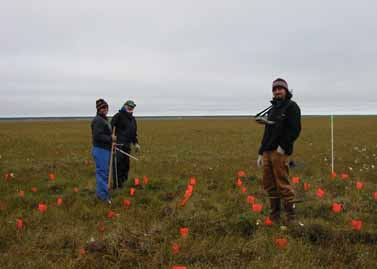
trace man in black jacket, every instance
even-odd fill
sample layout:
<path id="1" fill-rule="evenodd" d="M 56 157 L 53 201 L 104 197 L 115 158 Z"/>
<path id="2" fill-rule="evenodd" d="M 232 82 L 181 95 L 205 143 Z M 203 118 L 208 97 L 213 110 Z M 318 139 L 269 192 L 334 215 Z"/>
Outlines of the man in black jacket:
<path id="1" fill-rule="evenodd" d="M 267 115 L 267 120 L 265 124 L 265 129 L 261 145 L 259 150 L 259 154 L 257 163 L 258 167 L 263 167 L 263 185 L 270 198 L 271 210 L 270 216 L 273 221 L 280 222 L 280 217 L 281 197 L 283 200 L 288 222 L 295 219 L 294 203 L 295 195 L 293 188 L 289 181 L 288 158 L 293 152 L 293 146 L 301 131 L 301 114 L 299 106 L 295 102 L 291 100 L 293 94 L 289 91 L 287 82 L 283 79 L 279 78 L 273 81 L 272 87 L 273 95 L 272 106 Z"/>
<path id="2" fill-rule="evenodd" d="M 111 121 L 111 126 L 116 128 L 115 135 L 116 133 L 118 147 L 125 152 L 130 153 L 132 144 L 135 148 L 136 153 L 140 150 L 140 145 L 138 144 L 137 131 L 137 123 L 135 118 L 133 115 L 134 109 L 136 105 L 133 100 L 128 100 L 120 110 L 117 114 L 115 114 Z M 117 151 L 117 163 L 116 165 L 117 171 L 114 172 L 118 179 L 117 183 L 114 177 L 114 189 L 123 187 L 123 183 L 127 180 L 130 168 L 130 162 L 129 157 Z"/>

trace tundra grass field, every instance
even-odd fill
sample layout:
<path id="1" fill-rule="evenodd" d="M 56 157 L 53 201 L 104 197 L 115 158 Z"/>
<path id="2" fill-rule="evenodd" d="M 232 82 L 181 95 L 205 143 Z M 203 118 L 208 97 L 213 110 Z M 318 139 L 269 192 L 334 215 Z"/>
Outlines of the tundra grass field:
<path id="1" fill-rule="evenodd" d="M 179 265 L 194 268 L 377 268 L 377 187 L 376 183 L 377 159 L 377 118 L 372 116 L 365 117 L 335 117 L 335 129 L 336 177 L 331 177 L 330 126 L 329 117 L 303 117 L 303 131 L 295 146 L 294 160 L 298 164 L 290 172 L 299 199 L 303 201 L 297 205 L 297 215 L 304 226 L 282 229 L 276 225 L 266 225 L 265 220 L 268 215 L 268 199 L 261 186 L 262 171 L 256 167 L 257 152 L 263 130 L 250 119 L 229 119 L 139 120 L 139 138 L 142 149 L 139 162 L 131 161 L 130 179 L 123 190 L 112 193 L 113 202 L 110 206 L 95 200 L 95 170 L 91 155 L 90 121 L 0 121 L 0 170 L 2 177 L 0 188 L 0 268 L 171 268 Z M 196 178 L 191 197 L 184 206 L 180 206 L 191 178 Z M 254 203 L 263 205 L 262 212 L 253 212 L 248 196 L 256 197 Z M 333 203 L 341 204 L 340 213 L 333 212 Z M 189 228 L 186 237 L 179 234 L 182 227 Z M 316 195 L 319 187 L 325 192 L 321 198 Z M 39 204 L 48 205 L 44 212 L 38 210 Z M 141 186 L 134 186 L 134 178 L 140 178 Z M 130 188 L 136 188 L 135 196 L 130 196 Z M 236 184 L 240 175 L 242 186 Z M 150 180 L 144 183 L 144 176 Z M 59 197 L 61 205 L 56 205 Z"/>

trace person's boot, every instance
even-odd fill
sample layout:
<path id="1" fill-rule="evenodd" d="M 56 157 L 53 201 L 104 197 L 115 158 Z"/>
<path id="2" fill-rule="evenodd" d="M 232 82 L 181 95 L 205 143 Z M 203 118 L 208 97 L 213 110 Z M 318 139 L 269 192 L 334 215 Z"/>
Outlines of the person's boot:
<path id="1" fill-rule="evenodd" d="M 298 221 L 297 220 L 295 210 L 295 204 L 293 202 L 289 202 L 285 201 L 284 203 L 284 207 L 286 214 L 287 225 L 294 224 Z"/>
<path id="2" fill-rule="evenodd" d="M 275 199 L 270 199 L 270 208 L 271 206 L 270 219 L 271 219 L 273 223 L 279 224 L 280 222 L 280 218 L 281 202 L 279 198 L 273 198 Z"/>

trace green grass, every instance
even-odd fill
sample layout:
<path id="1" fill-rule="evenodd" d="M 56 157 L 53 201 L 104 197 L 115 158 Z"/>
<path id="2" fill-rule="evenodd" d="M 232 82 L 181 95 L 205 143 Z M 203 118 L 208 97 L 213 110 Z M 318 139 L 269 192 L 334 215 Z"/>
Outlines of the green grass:
<path id="1" fill-rule="evenodd" d="M 303 119 L 303 132 L 295 147 L 294 159 L 299 166 L 291 171 L 291 176 L 299 176 L 301 181 L 295 186 L 298 196 L 305 201 L 297 205 L 297 214 L 305 227 L 282 230 L 276 226 L 268 227 L 263 224 L 264 217 L 268 215 L 267 197 L 260 185 L 262 172 L 255 165 L 262 129 L 248 119 L 211 119 L 139 121 L 139 134 L 142 147 L 141 162 L 132 162 L 131 178 L 147 176 L 150 180 L 149 184 L 138 187 L 135 197 L 130 197 L 129 190 L 134 180 L 129 181 L 125 189 L 114 193 L 112 206 L 105 205 L 95 200 L 95 177 L 91 154 L 90 122 L 86 121 L 38 121 L 0 122 L 0 174 L 14 173 L 14 178 L 0 181 L 0 268 L 169 268 L 173 265 L 181 265 L 190 268 L 345 268 L 374 268 L 377 263 L 377 201 L 372 199 L 376 189 L 377 150 L 375 117 L 335 117 L 336 155 L 336 172 L 350 174 L 350 180 L 330 179 L 330 140 L 329 119 L 324 117 L 312 117 Z M 190 177 L 197 177 L 193 195 L 185 207 L 178 207 Z M 265 207 L 261 214 L 253 213 L 245 200 L 248 194 L 254 195 Z M 240 191 L 235 185 L 238 170 L 246 171 L 247 194 Z M 365 222 L 361 231 L 353 231 L 350 222 L 354 218 Z M 288 238 L 288 248 L 280 249 L 275 246 L 275 238 Z M 330 210 L 333 202 L 343 203 L 344 211 L 336 215 Z M 187 239 L 180 238 L 179 227 L 188 227 L 190 231 Z M 314 193 L 319 186 L 326 191 L 324 199 L 318 199 Z M 38 203 L 47 203 L 48 209 L 44 215 L 37 211 Z M 15 225 L 18 218 L 24 219 L 25 227 L 20 232 Z M 171 249 L 173 243 L 180 244 L 180 252 L 174 255 Z M 126 210 L 122 204 L 123 199 L 130 199 L 133 204 Z M 120 215 L 112 219 L 106 218 L 110 209 Z M 355 185 L 358 180 L 365 184 L 363 190 L 356 190 Z M 304 192 L 302 182 L 308 182 L 311 186 L 310 191 Z M 52 183 L 48 178 L 48 173 L 56 173 L 56 180 Z M 56 204 L 57 197 L 63 197 L 64 203 L 60 208 Z M 25 198 L 18 197 L 18 190 L 25 190 Z M 106 229 L 102 234 L 98 230 L 99 225 Z M 35 194 L 30 191 L 33 186 L 39 190 Z M 82 248 L 86 250 L 86 255 L 79 255 Z M 72 190 L 76 185 L 79 189 L 78 194 Z"/>

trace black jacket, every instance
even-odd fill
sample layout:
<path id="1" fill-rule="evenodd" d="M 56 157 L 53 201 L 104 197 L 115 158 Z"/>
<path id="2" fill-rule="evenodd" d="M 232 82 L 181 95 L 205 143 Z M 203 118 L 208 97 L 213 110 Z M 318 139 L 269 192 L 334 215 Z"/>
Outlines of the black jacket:
<path id="1" fill-rule="evenodd" d="M 301 131 L 301 112 L 299 107 L 293 100 L 288 99 L 284 101 L 277 101 L 275 100 L 271 101 L 272 105 L 272 109 L 268 113 L 268 120 L 277 122 L 273 125 L 265 125 L 265 129 L 261 145 L 259 150 L 259 154 L 263 154 L 263 152 L 272 150 L 276 150 L 279 145 L 284 150 L 287 155 L 291 155 L 293 152 L 293 145 L 296 139 L 298 138 Z"/>
<path id="2" fill-rule="evenodd" d="M 92 142 L 94 147 L 99 147 L 101 148 L 110 150 L 111 149 L 112 141 L 111 135 L 112 133 L 110 124 L 107 119 L 97 114 L 92 121 L 91 125 L 92 133 Z"/>
<path id="3" fill-rule="evenodd" d="M 134 116 L 123 109 L 116 114 L 114 116 L 111 121 L 112 128 L 116 127 L 116 129 L 117 143 L 122 144 L 123 144 L 128 147 L 129 147 L 131 143 L 134 144 L 138 143 L 137 134 L 137 125 L 136 120 Z"/>

